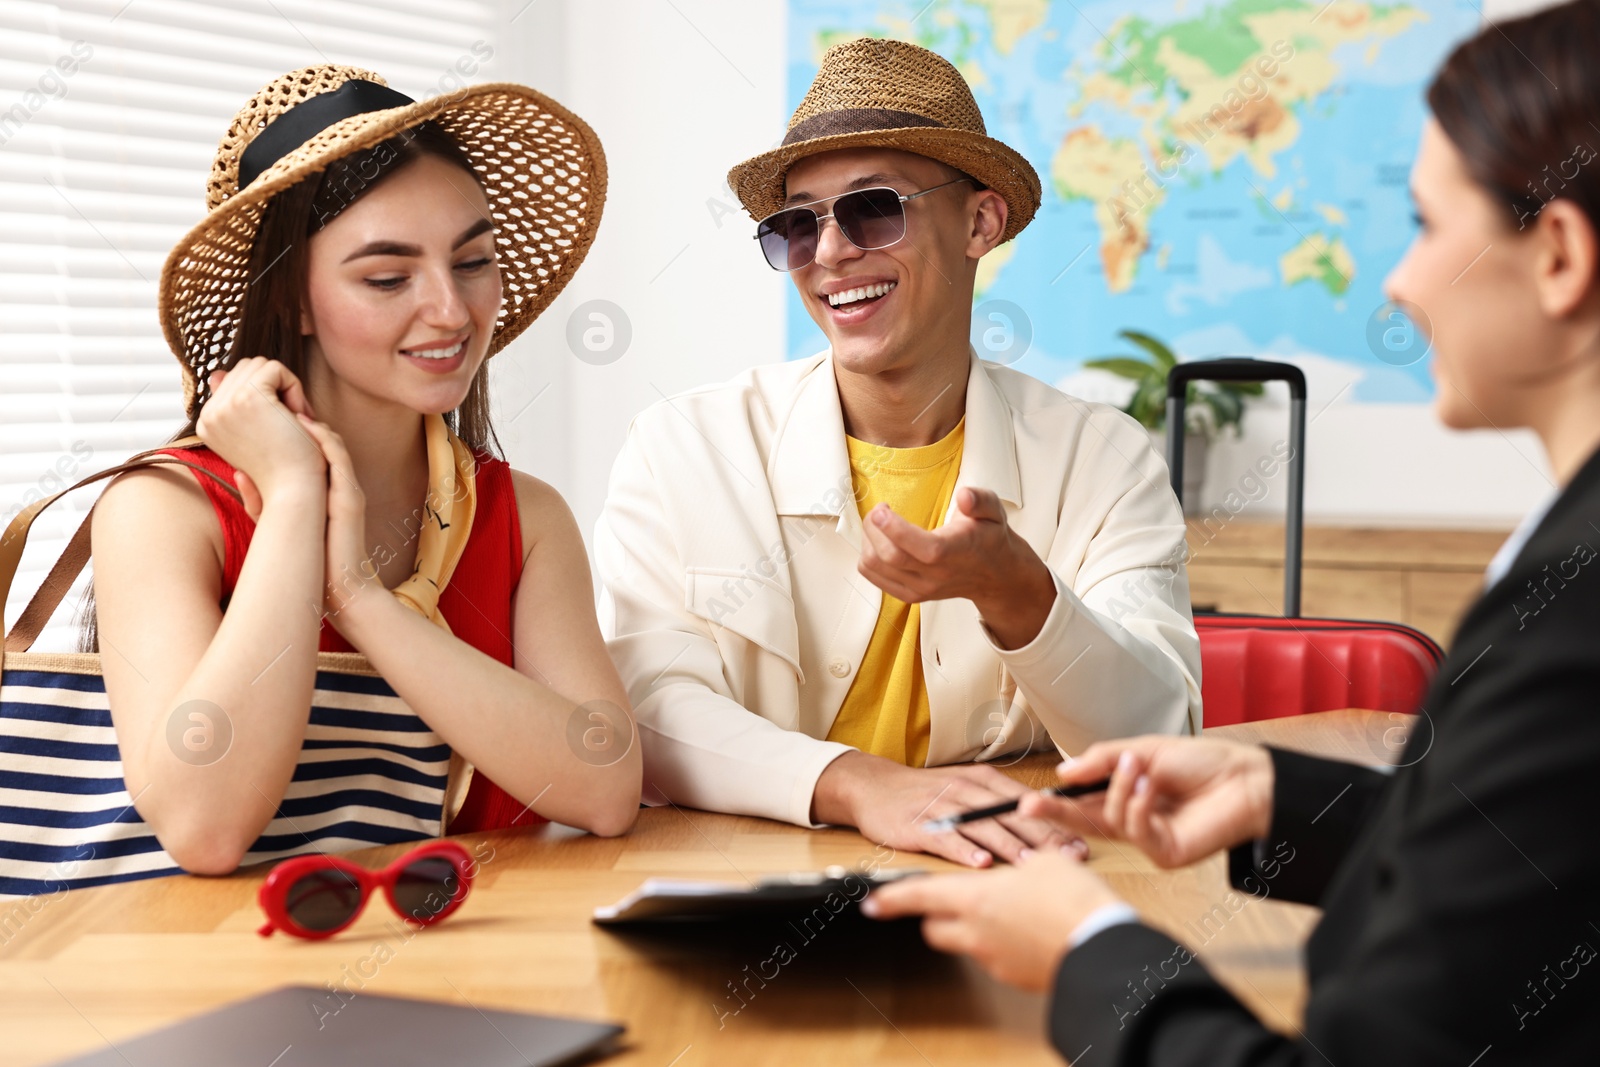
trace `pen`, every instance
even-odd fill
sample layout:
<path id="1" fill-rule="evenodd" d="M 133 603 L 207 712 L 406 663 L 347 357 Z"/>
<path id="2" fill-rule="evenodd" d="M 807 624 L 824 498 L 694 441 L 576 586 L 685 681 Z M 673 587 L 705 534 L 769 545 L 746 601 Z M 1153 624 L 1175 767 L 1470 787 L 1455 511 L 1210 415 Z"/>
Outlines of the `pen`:
<path id="1" fill-rule="evenodd" d="M 972 810 L 924 822 L 923 829 L 929 832 L 942 832 L 966 823 L 1013 812 L 1019 806 L 1019 799 L 979 809 Z M 1082 796 L 1106 790 L 1109 786 L 1110 778 L 1077 785 L 1061 786 L 1039 790 L 1043 794 L 1069 798 Z"/>

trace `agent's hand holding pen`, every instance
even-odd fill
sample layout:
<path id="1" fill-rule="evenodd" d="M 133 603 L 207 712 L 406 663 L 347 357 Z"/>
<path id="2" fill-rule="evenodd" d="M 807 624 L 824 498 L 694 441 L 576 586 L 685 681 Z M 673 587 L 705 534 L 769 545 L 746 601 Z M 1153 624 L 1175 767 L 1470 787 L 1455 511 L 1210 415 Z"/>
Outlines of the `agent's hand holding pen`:
<path id="1" fill-rule="evenodd" d="M 1218 851 L 1267 834 L 1272 807 L 1273 766 L 1265 748 L 1208 738 L 1150 736 L 1094 744 L 1078 758 L 1057 768 L 1063 785 L 1110 777 L 1108 789 L 1073 801 L 1039 794 L 1025 798 L 1018 812 L 1079 832 L 1129 841 L 1139 847 L 1158 865 L 1169 868 L 1187 865 Z"/>
<path id="2" fill-rule="evenodd" d="M 1065 831 L 1130 841 L 1163 867 L 1181 866 L 1269 832 L 1274 781 L 1271 760 L 1264 748 L 1205 738 L 1145 737 L 1099 743 L 1057 769 L 1062 785 L 1082 785 L 1109 778 L 1105 792 L 1071 799 L 1034 793 L 1022 798 L 1016 814 L 1050 823 Z M 914 878 L 874 891 L 862 906 L 867 915 L 884 920 L 922 914 L 924 937 L 936 949 L 970 955 L 999 980 L 1033 990 L 1047 989 L 1080 924 L 1097 910 L 1119 900 L 1102 878 L 1071 857 L 1055 852 L 1032 854 L 1004 871 Z"/>

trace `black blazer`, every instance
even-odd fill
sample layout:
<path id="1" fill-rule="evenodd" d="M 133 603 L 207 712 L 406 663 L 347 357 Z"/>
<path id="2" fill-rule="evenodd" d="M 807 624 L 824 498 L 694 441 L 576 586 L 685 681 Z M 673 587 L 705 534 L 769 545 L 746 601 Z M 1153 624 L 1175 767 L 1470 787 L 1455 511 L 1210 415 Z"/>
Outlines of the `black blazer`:
<path id="1" fill-rule="evenodd" d="M 1325 911 L 1306 948 L 1309 994 L 1302 1030 L 1289 1039 L 1265 1027 L 1172 939 L 1144 925 L 1127 924 L 1103 930 L 1066 956 L 1055 979 L 1049 1024 L 1053 1044 L 1076 1067 L 1123 1065 L 1437 1065 L 1480 1067 L 1600 1062 L 1600 629 L 1600 456 L 1597 451 L 1559 497 L 1506 574 L 1468 610 L 1394 774 L 1274 750 L 1276 792 L 1270 837 L 1231 851 L 1228 864 L 1234 885 L 1260 895 L 1321 905 Z"/>

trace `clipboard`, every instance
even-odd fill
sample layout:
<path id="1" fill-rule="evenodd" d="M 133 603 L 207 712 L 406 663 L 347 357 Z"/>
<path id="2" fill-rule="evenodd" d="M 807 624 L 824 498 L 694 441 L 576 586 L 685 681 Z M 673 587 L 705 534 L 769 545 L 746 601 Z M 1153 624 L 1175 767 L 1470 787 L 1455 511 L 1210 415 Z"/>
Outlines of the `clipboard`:
<path id="1" fill-rule="evenodd" d="M 648 878 L 639 888 L 616 903 L 595 908 L 592 922 L 604 926 L 738 922 L 756 919 L 807 916 L 820 907 L 830 916 L 859 911 L 859 902 L 873 889 L 901 879 L 927 873 L 921 868 L 894 869 L 867 875 L 848 868 L 832 866 L 821 871 L 797 872 L 760 878 L 748 884 L 663 878 Z"/>

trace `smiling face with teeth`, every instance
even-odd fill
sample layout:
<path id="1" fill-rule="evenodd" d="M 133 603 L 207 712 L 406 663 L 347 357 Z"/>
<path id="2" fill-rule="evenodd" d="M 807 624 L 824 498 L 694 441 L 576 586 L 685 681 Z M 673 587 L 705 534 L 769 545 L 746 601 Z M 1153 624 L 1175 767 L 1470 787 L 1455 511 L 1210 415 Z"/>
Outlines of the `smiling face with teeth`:
<path id="1" fill-rule="evenodd" d="M 894 246 L 864 251 L 848 242 L 833 219 L 822 221 L 815 260 L 790 274 L 812 318 L 828 337 L 837 371 L 848 374 L 900 376 L 932 361 L 965 365 L 974 277 L 978 259 L 997 244 L 1006 219 L 1004 201 L 995 193 L 964 182 L 905 203 L 907 235 Z M 826 152 L 797 161 L 786 174 L 787 204 L 809 203 L 821 215 L 833 211 L 832 199 L 856 189 L 886 185 L 907 196 L 959 178 L 959 171 L 934 159 L 895 149 L 861 148 Z"/>
<path id="2" fill-rule="evenodd" d="M 461 403 L 486 356 L 503 297 L 487 200 L 474 178 L 449 161 L 426 155 L 389 174 L 311 237 L 308 258 L 308 287 L 301 328 L 306 337 L 308 386 L 320 411 L 328 394 L 330 409 L 353 399 L 358 407 L 400 407 L 423 414 L 453 412 Z"/>

